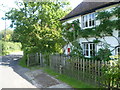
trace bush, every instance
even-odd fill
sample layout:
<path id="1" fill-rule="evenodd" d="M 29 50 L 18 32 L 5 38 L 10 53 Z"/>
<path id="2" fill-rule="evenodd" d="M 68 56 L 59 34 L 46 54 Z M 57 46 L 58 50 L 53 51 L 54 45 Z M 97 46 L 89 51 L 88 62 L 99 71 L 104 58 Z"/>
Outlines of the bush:
<path id="1" fill-rule="evenodd" d="M 27 65 L 27 57 L 25 55 L 20 59 L 19 64 L 19 65 L 23 67 L 28 68 Z"/>
<path id="2" fill-rule="evenodd" d="M 8 42 L 0 41 L 0 48 L 1 52 L 0 55 L 5 55 L 9 54 L 9 53 L 17 50 L 21 50 L 21 43 L 12 42 Z"/>
<path id="3" fill-rule="evenodd" d="M 109 55 L 110 57 L 112 55 L 110 50 L 106 48 L 104 49 L 99 49 L 98 53 L 97 54 L 94 58 L 98 60 L 100 60 L 109 61 L 110 59 Z"/>
<path id="4" fill-rule="evenodd" d="M 106 80 L 102 82 L 104 83 L 107 83 L 109 88 L 110 87 L 118 88 L 116 87 L 120 88 L 119 84 L 120 86 L 120 59 L 119 58 L 115 60 L 111 60 L 109 61 L 110 65 L 104 66 L 102 70 L 103 70 L 104 75 L 103 75 L 105 79 Z"/>

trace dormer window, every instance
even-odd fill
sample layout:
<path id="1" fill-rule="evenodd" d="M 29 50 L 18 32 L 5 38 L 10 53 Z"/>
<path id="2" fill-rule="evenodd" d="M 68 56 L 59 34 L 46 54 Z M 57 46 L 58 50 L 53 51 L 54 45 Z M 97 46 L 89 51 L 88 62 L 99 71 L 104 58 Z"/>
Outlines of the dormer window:
<path id="1" fill-rule="evenodd" d="M 82 28 L 84 29 L 85 28 L 89 28 L 95 26 L 95 13 L 90 13 L 92 14 L 83 15 L 82 18 Z"/>

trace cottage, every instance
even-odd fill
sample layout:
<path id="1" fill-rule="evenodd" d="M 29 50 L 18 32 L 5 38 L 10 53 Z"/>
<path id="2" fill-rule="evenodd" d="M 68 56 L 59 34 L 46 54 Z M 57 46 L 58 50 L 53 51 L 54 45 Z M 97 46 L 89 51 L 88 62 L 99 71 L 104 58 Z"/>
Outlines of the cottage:
<path id="1" fill-rule="evenodd" d="M 79 24 L 83 31 L 84 30 L 90 28 L 92 28 L 98 25 L 100 25 L 100 20 L 97 20 L 96 17 L 99 12 L 105 11 L 109 11 L 116 7 L 119 7 L 120 5 L 120 0 L 112 0 L 112 2 L 93 2 L 96 0 L 89 0 L 89 2 L 85 0 L 82 1 L 84 2 L 82 2 L 74 9 L 67 15 L 63 18 L 60 20 L 64 22 L 64 24 L 68 23 L 72 23 L 73 21 L 78 19 L 80 23 L 81 24 Z M 105 44 L 109 46 L 108 47 L 106 46 L 110 50 L 113 55 L 119 54 L 120 52 L 120 30 L 113 30 L 112 34 L 114 35 L 110 36 L 112 35 L 107 35 L 103 38 L 102 36 L 101 38 L 99 37 L 100 42 L 98 43 L 93 43 L 93 42 L 95 38 L 94 36 L 92 37 L 87 38 L 87 39 L 83 37 L 77 38 L 77 42 L 78 41 L 80 46 L 81 46 L 83 51 L 83 55 L 86 57 L 91 57 L 95 51 L 96 53 L 98 52 L 100 48 L 105 48 Z M 72 50 L 72 44 L 71 43 L 67 44 L 64 48 L 64 52 L 67 56 Z M 112 20 L 119 19 L 115 17 L 117 16 L 114 16 L 110 17 L 110 20 Z M 119 23 L 118 24 L 117 22 L 118 26 L 120 26 Z"/>

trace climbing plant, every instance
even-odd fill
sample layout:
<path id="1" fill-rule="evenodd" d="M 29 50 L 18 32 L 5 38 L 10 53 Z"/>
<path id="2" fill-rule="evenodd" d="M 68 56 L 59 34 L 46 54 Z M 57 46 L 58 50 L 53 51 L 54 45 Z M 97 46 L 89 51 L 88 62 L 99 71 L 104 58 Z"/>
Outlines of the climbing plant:
<path id="1" fill-rule="evenodd" d="M 100 23 L 100 24 L 95 26 L 95 27 L 83 29 L 80 27 L 80 23 L 79 20 L 75 20 L 71 23 L 67 23 L 62 27 L 64 27 L 63 31 L 64 29 L 64 33 L 63 35 L 65 39 L 65 40 L 68 44 L 73 42 L 82 37 L 83 38 L 85 38 L 88 42 L 90 37 L 95 38 L 93 41 L 93 43 L 97 43 L 101 42 L 104 43 L 103 48 L 105 48 L 114 47 L 107 43 L 107 41 L 105 39 L 106 36 L 110 36 L 114 37 L 118 42 L 120 46 L 120 42 L 118 38 L 116 37 L 118 36 L 114 36 L 113 31 L 115 30 L 120 31 L 120 7 L 118 6 L 114 8 L 110 11 L 107 11 L 105 10 L 97 13 L 96 17 L 96 21 L 97 19 Z M 98 54 L 102 52 L 103 51 L 104 53 L 104 50 L 101 49 Z M 105 42 L 103 42 L 99 39 L 103 38 Z M 114 17 L 116 17 L 116 19 L 112 20 L 113 19 L 110 19 Z M 73 47 L 77 47 L 73 44 L 72 43 Z M 73 54 L 74 49 L 72 52 Z M 107 53 L 108 54 L 110 55 L 110 53 Z M 76 50 L 80 51 L 77 49 L 76 49 Z M 74 54 L 76 52 L 75 50 Z M 107 56 L 106 54 L 105 58 Z M 107 51 L 109 52 L 109 50 Z"/>

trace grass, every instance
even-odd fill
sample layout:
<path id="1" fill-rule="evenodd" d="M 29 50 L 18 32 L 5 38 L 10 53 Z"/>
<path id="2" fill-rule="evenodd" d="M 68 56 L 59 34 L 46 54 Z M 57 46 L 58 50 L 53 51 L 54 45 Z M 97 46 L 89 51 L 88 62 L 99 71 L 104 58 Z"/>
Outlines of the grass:
<path id="1" fill-rule="evenodd" d="M 31 67 L 26 65 L 26 61 L 24 57 L 22 57 L 19 61 L 19 63 L 18 64 L 23 67 L 26 68 L 28 68 L 33 71 L 33 70 L 42 69 L 39 65 L 35 66 L 33 66 Z"/>
<path id="2" fill-rule="evenodd" d="M 23 56 L 19 61 L 19 63 L 18 64 L 23 67 L 28 68 L 26 64 L 26 61 Z"/>
<path id="3" fill-rule="evenodd" d="M 64 82 L 74 88 L 98 88 L 96 87 L 83 82 L 70 77 L 69 76 L 57 73 L 52 70 L 48 68 L 43 68 L 39 66 L 29 67 L 28 67 L 25 65 L 25 61 L 24 58 L 22 58 L 19 63 L 19 65 L 23 66 L 21 67 L 29 68 L 29 69 L 33 71 L 36 70 L 41 69 L 46 73 L 50 75 L 55 77 L 55 78 L 60 80 L 60 81 Z"/>
<path id="4" fill-rule="evenodd" d="M 88 84 L 75 79 L 65 75 L 57 73 L 52 70 L 47 68 L 43 68 L 44 71 L 50 75 L 51 75 L 60 80 L 66 83 L 72 87 L 75 88 L 98 88 L 94 86 Z"/>
<path id="5" fill-rule="evenodd" d="M 30 70 L 35 71 L 33 70 L 43 69 L 43 68 L 37 65 L 38 66 L 28 67 Z"/>

